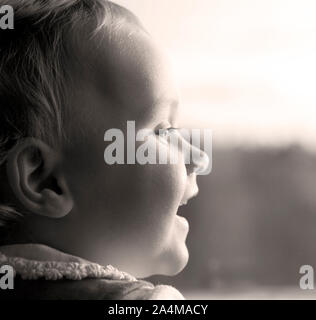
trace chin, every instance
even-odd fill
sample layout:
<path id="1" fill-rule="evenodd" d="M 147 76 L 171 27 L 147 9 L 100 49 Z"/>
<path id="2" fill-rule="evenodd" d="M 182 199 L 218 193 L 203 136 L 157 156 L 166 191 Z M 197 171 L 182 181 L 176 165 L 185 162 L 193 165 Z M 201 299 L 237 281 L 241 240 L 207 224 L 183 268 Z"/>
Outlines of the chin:
<path id="1" fill-rule="evenodd" d="M 174 276 L 181 272 L 186 266 L 189 260 L 189 253 L 187 248 L 186 245 L 184 249 L 183 248 L 181 254 L 180 254 L 173 260 L 173 264 L 170 263 L 170 265 L 167 276 L 168 275 L 171 276 Z"/>
<path id="2" fill-rule="evenodd" d="M 189 258 L 189 253 L 187 248 L 185 244 L 184 244 L 180 247 L 182 248 L 177 248 L 177 250 L 171 250 L 164 254 L 161 260 L 156 264 L 156 269 L 154 273 L 151 275 L 157 275 L 174 276 L 180 273 L 186 266 L 188 262 Z"/>
<path id="3" fill-rule="evenodd" d="M 136 269 L 126 268 L 124 270 L 141 279 L 153 276 L 159 275 L 170 276 L 174 276 L 180 273 L 184 269 L 188 262 L 189 258 L 189 254 L 187 249 L 184 244 L 182 249 L 176 252 L 172 251 L 163 254 L 162 257 L 151 264 L 153 266 L 150 268 L 134 268 Z"/>

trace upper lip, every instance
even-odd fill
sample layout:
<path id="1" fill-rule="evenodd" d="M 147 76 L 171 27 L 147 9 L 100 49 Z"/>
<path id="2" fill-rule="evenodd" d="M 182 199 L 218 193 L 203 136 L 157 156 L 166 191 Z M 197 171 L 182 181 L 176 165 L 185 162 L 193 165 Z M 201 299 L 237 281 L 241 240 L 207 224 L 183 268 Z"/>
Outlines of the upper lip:
<path id="1" fill-rule="evenodd" d="M 197 195 L 199 191 L 197 186 L 194 186 L 196 187 L 192 190 L 194 191 L 189 192 L 187 191 L 185 192 L 183 197 L 180 203 L 180 206 L 185 205 L 186 205 L 189 200 L 196 196 L 197 196 Z"/>

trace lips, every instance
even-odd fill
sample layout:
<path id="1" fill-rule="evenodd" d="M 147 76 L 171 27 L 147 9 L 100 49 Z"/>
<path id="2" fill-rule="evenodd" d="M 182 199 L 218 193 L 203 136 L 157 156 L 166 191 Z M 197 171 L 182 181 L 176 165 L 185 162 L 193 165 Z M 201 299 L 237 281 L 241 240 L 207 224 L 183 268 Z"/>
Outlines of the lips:
<path id="1" fill-rule="evenodd" d="M 196 184 L 194 188 L 190 188 L 190 190 L 186 190 L 182 199 L 180 202 L 179 206 L 183 206 L 187 204 L 189 200 L 196 196 L 197 196 L 199 190 L 198 189 L 197 185 Z"/>
<path id="2" fill-rule="evenodd" d="M 183 202 L 181 201 L 179 206 L 181 207 L 182 206 L 186 205 L 188 201 L 189 200 L 187 200 Z"/>

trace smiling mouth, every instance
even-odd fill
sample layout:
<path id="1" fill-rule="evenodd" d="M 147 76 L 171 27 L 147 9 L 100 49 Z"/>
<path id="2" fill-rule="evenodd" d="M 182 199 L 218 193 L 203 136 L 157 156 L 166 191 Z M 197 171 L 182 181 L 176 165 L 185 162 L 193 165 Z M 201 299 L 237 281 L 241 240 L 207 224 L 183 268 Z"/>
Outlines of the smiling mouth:
<path id="1" fill-rule="evenodd" d="M 188 203 L 188 201 L 184 201 L 186 202 L 180 203 L 179 207 L 184 206 Z"/>

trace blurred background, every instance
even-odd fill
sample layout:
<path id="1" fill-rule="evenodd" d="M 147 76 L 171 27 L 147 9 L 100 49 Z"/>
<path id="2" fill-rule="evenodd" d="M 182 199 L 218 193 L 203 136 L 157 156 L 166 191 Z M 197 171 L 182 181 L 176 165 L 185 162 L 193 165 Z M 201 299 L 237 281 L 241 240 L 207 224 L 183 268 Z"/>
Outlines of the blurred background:
<path id="1" fill-rule="evenodd" d="M 139 17 L 150 32 L 166 49 L 173 63 L 175 74 L 179 81 L 182 99 L 181 104 L 180 125 L 192 128 L 210 128 L 213 132 L 213 169 L 210 175 L 199 177 L 200 194 L 185 207 L 181 208 L 181 214 L 187 217 L 190 223 L 190 231 L 187 241 L 191 259 L 184 271 L 174 277 L 152 277 L 150 281 L 171 284 L 180 289 L 187 298 L 212 299 L 251 299 L 260 298 L 283 299 L 316 298 L 316 289 L 304 291 L 299 288 L 299 267 L 306 264 L 316 267 L 316 91 L 314 87 L 316 83 L 316 2 L 311 0 L 118 0 L 116 2 L 130 9 Z"/>

